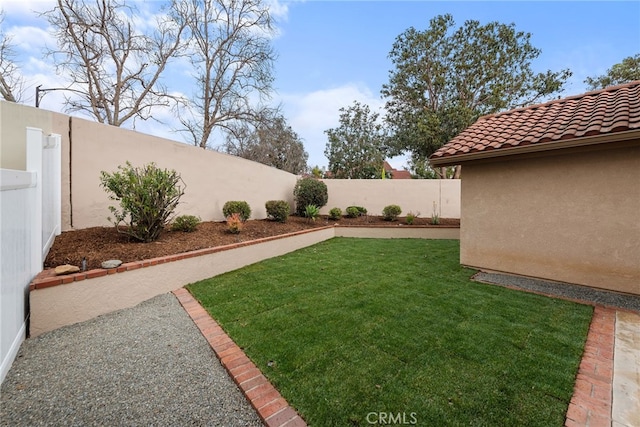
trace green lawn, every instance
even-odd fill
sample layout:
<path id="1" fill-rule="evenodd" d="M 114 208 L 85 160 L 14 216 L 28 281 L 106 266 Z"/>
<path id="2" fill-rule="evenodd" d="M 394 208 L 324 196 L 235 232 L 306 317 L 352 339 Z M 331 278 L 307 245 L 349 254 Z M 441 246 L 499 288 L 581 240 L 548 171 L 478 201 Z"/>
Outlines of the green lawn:
<path id="1" fill-rule="evenodd" d="M 407 239 L 335 239 L 188 286 L 188 288 L 311 426 L 363 426 L 382 418 L 425 426 L 460 425 L 487 426 L 563 426 L 592 313 L 592 307 L 469 281 L 474 271 L 459 266 L 459 241 Z"/>

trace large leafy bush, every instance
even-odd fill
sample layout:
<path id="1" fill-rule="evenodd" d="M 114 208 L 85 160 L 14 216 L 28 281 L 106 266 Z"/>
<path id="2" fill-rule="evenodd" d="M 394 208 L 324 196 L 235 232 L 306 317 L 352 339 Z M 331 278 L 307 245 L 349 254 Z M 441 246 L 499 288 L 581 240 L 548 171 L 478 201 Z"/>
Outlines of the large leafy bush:
<path id="1" fill-rule="evenodd" d="M 150 242 L 156 240 L 169 221 L 186 187 L 180 175 L 174 170 L 160 169 L 153 163 L 148 164 L 141 167 L 134 167 L 127 161 L 125 166 L 118 166 L 118 171 L 111 173 L 101 171 L 101 185 L 109 194 L 109 199 L 118 201 L 120 205 L 120 210 L 113 206 L 108 206 L 115 219 L 111 220 L 119 232 L 123 232 L 142 242 Z M 126 226 L 123 230 L 120 226 L 123 222 Z"/>
<path id="2" fill-rule="evenodd" d="M 297 181 L 294 190 L 294 196 L 296 204 L 296 214 L 303 216 L 305 213 L 306 207 L 310 205 L 316 206 L 319 209 L 327 204 L 328 200 L 328 190 L 325 183 L 313 177 L 304 177 Z"/>

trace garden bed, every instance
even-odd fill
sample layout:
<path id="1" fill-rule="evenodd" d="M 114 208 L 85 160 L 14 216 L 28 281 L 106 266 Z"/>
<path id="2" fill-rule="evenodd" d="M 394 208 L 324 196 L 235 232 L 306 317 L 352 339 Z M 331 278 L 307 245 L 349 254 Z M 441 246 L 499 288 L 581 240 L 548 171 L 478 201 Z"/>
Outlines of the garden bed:
<path id="1" fill-rule="evenodd" d="M 369 216 L 368 223 L 360 218 L 361 226 L 349 226 L 343 220 L 337 227 L 323 219 L 312 222 L 299 218 L 293 218 L 285 224 L 266 221 L 247 221 L 245 230 L 238 235 L 228 234 L 224 223 L 207 223 L 195 233 L 166 233 L 157 243 L 132 243 L 112 228 L 101 228 L 67 232 L 57 237 L 48 261 L 54 260 L 66 253 L 66 258 L 58 258 L 60 262 L 78 265 L 83 256 L 87 257 L 88 271 L 55 277 L 51 268 L 40 273 L 30 284 L 30 335 L 34 336 L 67 325 L 91 319 L 99 315 L 135 305 L 160 294 L 178 289 L 190 283 L 216 276 L 263 260 L 279 256 L 336 237 L 379 237 L 380 230 L 390 233 L 386 238 L 402 238 L 459 239 L 459 228 L 453 224 L 459 220 L 444 221 L 438 226 L 402 225 L 400 221 L 389 223 Z M 89 257 L 101 260 L 116 258 L 126 262 L 117 268 L 103 269 L 92 264 Z M 249 234 L 250 227 L 260 226 L 271 235 Z M 295 223 L 302 229 L 282 234 Z M 197 241 L 205 247 L 195 247 Z M 210 227 L 216 231 L 203 232 Z M 230 238 L 230 244 L 222 243 Z"/>
<path id="2" fill-rule="evenodd" d="M 363 216 L 356 218 L 343 218 L 337 221 L 330 220 L 325 216 L 313 221 L 293 215 L 285 224 L 268 220 L 248 220 L 239 235 L 229 233 L 225 222 L 204 222 L 199 225 L 196 231 L 189 233 L 169 231 L 163 233 L 157 241 L 149 243 L 142 243 L 129 239 L 127 235 L 117 232 L 114 227 L 95 227 L 65 232 L 57 236 L 44 264 L 45 269 L 65 264 L 82 267 L 82 258 L 86 258 L 86 266 L 88 270 L 100 268 L 103 261 L 114 259 L 120 260 L 124 263 L 140 261 L 209 248 L 250 241 L 329 225 L 400 228 L 407 227 L 406 218 L 401 218 L 397 221 L 389 222 L 378 216 Z M 415 218 L 412 227 L 459 227 L 460 219 L 441 219 L 439 225 L 431 225 L 431 218 Z"/>

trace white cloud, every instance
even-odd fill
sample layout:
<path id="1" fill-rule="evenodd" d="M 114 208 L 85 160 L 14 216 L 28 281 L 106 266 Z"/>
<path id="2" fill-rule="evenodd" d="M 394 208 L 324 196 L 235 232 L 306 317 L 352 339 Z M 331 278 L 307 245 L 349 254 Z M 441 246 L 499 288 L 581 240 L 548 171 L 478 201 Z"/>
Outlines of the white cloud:
<path id="1" fill-rule="evenodd" d="M 281 94 L 280 99 L 283 106 L 283 112 L 288 122 L 296 133 L 304 140 L 305 149 L 309 154 L 309 163 L 312 167 L 316 165 L 325 166 L 329 163 L 324 154 L 327 140 L 324 130 L 339 126 L 339 109 L 350 106 L 355 101 L 368 105 L 372 112 L 383 113 L 384 102 L 365 85 L 357 83 L 348 83 L 341 86 L 313 91 L 308 93 L 294 94 Z"/>
<path id="2" fill-rule="evenodd" d="M 4 10 L 7 17 L 33 18 L 38 13 L 45 12 L 54 8 L 56 3 L 54 0 L 0 0 L 0 9 Z"/>
<path id="3" fill-rule="evenodd" d="M 266 3 L 269 8 L 270 15 L 277 20 L 285 21 L 288 19 L 289 7 L 289 2 L 285 2 L 278 0 L 267 0 Z"/>
<path id="4" fill-rule="evenodd" d="M 55 47 L 56 44 L 55 39 L 47 30 L 40 27 L 30 26 L 15 26 L 8 29 L 7 34 L 11 36 L 11 42 L 15 47 L 17 52 L 19 50 L 24 55 L 32 55 L 41 56 L 43 52 L 42 51 L 45 46 Z"/>

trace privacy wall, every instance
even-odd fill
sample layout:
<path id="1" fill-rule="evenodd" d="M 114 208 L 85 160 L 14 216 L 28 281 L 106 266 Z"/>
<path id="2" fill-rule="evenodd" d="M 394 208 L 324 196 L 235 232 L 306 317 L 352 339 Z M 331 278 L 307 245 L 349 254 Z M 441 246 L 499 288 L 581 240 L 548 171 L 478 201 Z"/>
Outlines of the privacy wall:
<path id="1" fill-rule="evenodd" d="M 228 200 L 245 200 L 251 205 L 253 220 L 266 218 L 265 202 L 269 200 L 287 200 L 293 208 L 293 190 L 298 176 L 248 160 L 129 130 L 101 124 L 92 121 L 13 103 L 0 102 L 2 154 L 2 168 L 25 170 L 24 132 L 27 126 L 42 129 L 45 135 L 54 133 L 62 136 L 61 168 L 62 172 L 62 231 L 98 226 L 110 226 L 108 206 L 116 205 L 100 185 L 100 171 L 113 172 L 128 161 L 136 167 L 153 162 L 162 168 L 173 169 L 180 173 L 186 185 L 186 190 L 176 213 L 198 215 L 203 221 L 223 220 L 222 207 Z M 384 206 L 391 204 L 401 205 L 404 215 L 410 211 L 424 217 L 431 217 L 435 209 L 440 217 L 460 218 L 460 180 L 383 180 L 325 180 L 329 193 L 329 202 L 320 212 L 326 214 L 331 207 L 339 207 L 344 211 L 348 206 L 355 205 L 366 207 L 370 215 L 380 215 Z"/>
<path id="2" fill-rule="evenodd" d="M 383 180 L 343 179 L 328 179 L 324 181 L 328 189 L 329 199 L 327 205 L 321 209 L 321 214 L 327 214 L 331 208 L 338 207 L 344 211 L 349 206 L 361 206 L 367 209 L 369 215 L 381 215 L 384 207 L 393 204 L 401 206 L 403 216 L 410 212 L 425 218 L 431 218 L 434 212 L 442 218 L 460 218 L 460 202 L 461 180 L 397 180 L 387 179 Z"/>

